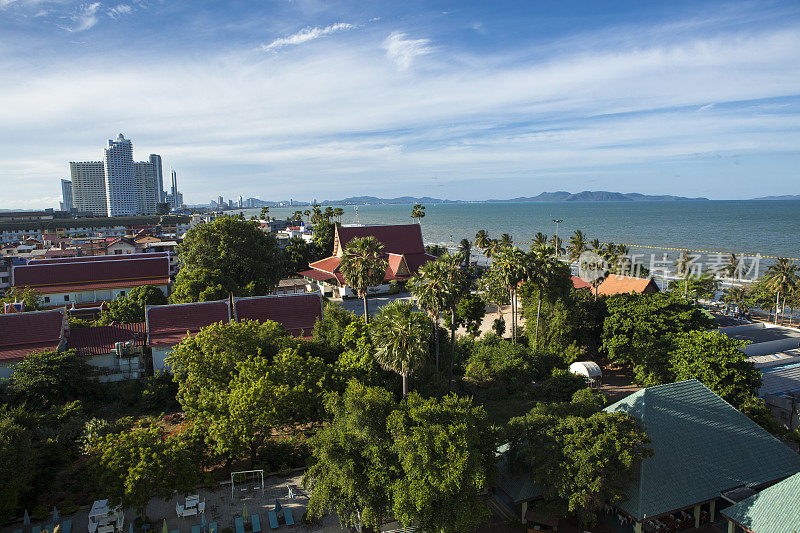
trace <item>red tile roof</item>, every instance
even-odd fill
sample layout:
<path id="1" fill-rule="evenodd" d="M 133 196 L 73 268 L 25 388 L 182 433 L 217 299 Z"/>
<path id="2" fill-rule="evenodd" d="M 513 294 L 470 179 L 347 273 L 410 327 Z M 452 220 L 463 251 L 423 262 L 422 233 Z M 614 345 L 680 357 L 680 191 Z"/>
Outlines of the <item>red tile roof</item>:
<path id="1" fill-rule="evenodd" d="M 37 265 L 46 264 L 55 264 L 81 262 L 125 260 L 164 257 L 169 257 L 169 252 L 144 252 L 135 254 L 119 254 L 107 255 L 70 257 L 52 258 L 39 258 L 31 259 L 28 264 L 33 264 Z"/>
<path id="2" fill-rule="evenodd" d="M 585 281 L 581 278 L 577 276 L 571 276 L 572 283 L 575 289 L 592 289 L 591 284 Z"/>
<path id="3" fill-rule="evenodd" d="M 274 295 L 246 298 L 234 298 L 234 315 L 238 321 L 249 320 L 265 321 L 270 320 L 281 324 L 287 332 L 293 335 L 307 336 L 311 334 L 315 321 L 322 318 L 322 300 L 319 292 L 299 294 Z"/>
<path id="4" fill-rule="evenodd" d="M 340 257 L 332 256 L 315 262 L 309 265 L 312 269 L 321 271 L 326 272 L 332 274 L 338 271 L 341 261 Z"/>
<path id="5" fill-rule="evenodd" d="M 319 281 L 326 281 L 335 278 L 335 276 L 324 271 L 311 269 L 311 270 L 304 271 L 298 273 L 299 275 L 305 277 Z"/>
<path id="6" fill-rule="evenodd" d="M 148 334 L 148 346 L 173 346 L 179 343 L 189 333 L 196 333 L 204 327 L 219 322 L 228 323 L 230 319 L 230 310 L 228 300 L 146 307 L 146 318 Z"/>
<path id="7" fill-rule="evenodd" d="M 117 342 L 132 342 L 134 346 L 143 346 L 146 341 L 146 329 L 145 322 L 130 324 L 115 324 L 103 326 L 79 328 L 70 330 L 67 340 L 67 349 L 74 349 L 79 356 L 105 355 L 112 352 Z"/>
<path id="8" fill-rule="evenodd" d="M 22 266 L 15 266 L 12 270 L 13 286 L 29 286 L 41 293 L 65 292 L 142 285 L 163 285 L 169 283 L 169 259 L 165 257 L 146 257 L 128 256 L 123 259 L 112 260 L 76 261 L 77 258 L 68 258 L 57 260 L 46 260 Z"/>
<path id="9" fill-rule="evenodd" d="M 424 253 L 424 248 L 420 226 L 416 224 L 408 224 L 406 225 L 386 225 L 345 227 L 337 226 L 335 234 L 333 255 L 340 255 L 342 250 L 352 239 L 372 236 L 382 243 L 386 252 L 405 254 Z"/>
<path id="10" fill-rule="evenodd" d="M 598 287 L 597 291 L 598 295 L 604 295 L 608 296 L 627 293 L 646 293 L 659 292 L 659 288 L 653 279 L 647 279 L 635 277 L 610 274 Z"/>
<path id="11" fill-rule="evenodd" d="M 61 344 L 64 338 L 66 310 L 62 308 L 46 311 L 38 311 L 6 314 L 0 315 L 0 360 L 11 360 L 22 359 L 33 352 L 56 350 Z"/>

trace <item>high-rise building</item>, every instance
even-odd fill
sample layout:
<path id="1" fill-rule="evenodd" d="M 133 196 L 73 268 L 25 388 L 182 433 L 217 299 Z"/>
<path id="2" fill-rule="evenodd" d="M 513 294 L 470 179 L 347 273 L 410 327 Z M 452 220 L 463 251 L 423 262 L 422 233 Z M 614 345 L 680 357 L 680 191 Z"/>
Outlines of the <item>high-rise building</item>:
<path id="1" fill-rule="evenodd" d="M 108 140 L 108 146 L 105 150 L 105 177 L 107 212 L 108 217 L 137 215 L 138 207 L 136 191 L 135 169 L 132 154 L 132 143 L 120 133 L 117 138 Z"/>
<path id="2" fill-rule="evenodd" d="M 243 202 L 243 198 L 240 194 L 238 201 L 238 206 L 239 208 L 243 208 L 244 206 Z"/>
<path id="3" fill-rule="evenodd" d="M 65 179 L 61 179 L 62 199 L 60 205 L 61 211 L 69 212 L 73 210 L 73 202 L 72 185 L 72 181 Z"/>
<path id="4" fill-rule="evenodd" d="M 176 171 L 172 170 L 171 173 L 171 178 L 172 184 L 168 202 L 173 209 L 180 209 L 183 205 L 183 199 L 182 195 L 179 191 L 177 185 Z"/>
<path id="5" fill-rule="evenodd" d="M 161 193 L 158 183 L 157 171 L 151 157 L 151 161 L 137 162 L 134 163 L 135 175 L 135 188 L 139 214 L 150 215 L 156 213 L 156 205 L 160 197 Z"/>
<path id="6" fill-rule="evenodd" d="M 107 216 L 106 192 L 104 164 L 101 160 L 91 162 L 70 162 L 70 171 L 72 186 L 73 207 L 80 212 L 90 212 L 98 216 Z"/>
<path id="7" fill-rule="evenodd" d="M 224 208 L 225 206 L 225 202 L 223 196 L 219 196 L 217 200 L 217 203 L 220 208 Z"/>
<path id="8" fill-rule="evenodd" d="M 158 196 L 156 200 L 156 203 L 165 201 L 166 192 L 164 190 L 163 183 L 162 160 L 160 155 L 154 154 L 150 154 L 149 160 L 153 167 L 157 182 L 157 190 Z"/>

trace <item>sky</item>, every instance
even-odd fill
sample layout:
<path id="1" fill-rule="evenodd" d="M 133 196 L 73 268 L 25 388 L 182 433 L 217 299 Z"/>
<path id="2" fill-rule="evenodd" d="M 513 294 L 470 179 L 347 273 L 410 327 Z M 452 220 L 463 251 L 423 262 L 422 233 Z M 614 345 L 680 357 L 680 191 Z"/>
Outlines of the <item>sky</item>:
<path id="1" fill-rule="evenodd" d="M 112 2 L 57 0 L 0 0 L 0 209 L 57 207 L 61 178 L 69 177 L 69 161 L 101 160 L 108 139 L 122 133 L 133 140 L 135 160 L 146 160 L 150 152 L 162 155 L 165 175 L 174 168 L 186 203 L 207 203 L 218 196 L 307 201 L 366 195 L 389 197 L 409 195 L 468 200 L 533 196 L 545 191 L 603 190 L 735 199 L 800 192 L 800 2 L 605 1 L 335 1 L 304 0 L 246 1 L 116 0 Z"/>

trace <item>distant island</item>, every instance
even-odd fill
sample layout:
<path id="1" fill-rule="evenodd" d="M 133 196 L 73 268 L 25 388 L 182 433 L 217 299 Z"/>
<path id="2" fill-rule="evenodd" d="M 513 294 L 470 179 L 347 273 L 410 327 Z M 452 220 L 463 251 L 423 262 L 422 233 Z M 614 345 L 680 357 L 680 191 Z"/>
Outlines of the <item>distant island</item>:
<path id="1" fill-rule="evenodd" d="M 412 204 L 416 203 L 429 204 L 452 203 L 511 203 L 534 202 L 601 202 L 624 201 L 708 201 L 708 198 L 693 198 L 669 195 L 648 195 L 637 193 L 624 193 L 604 191 L 584 191 L 577 193 L 570 193 L 566 191 L 558 191 L 554 192 L 545 192 L 533 197 L 520 197 L 509 199 L 492 199 L 481 201 L 469 201 L 442 199 L 429 197 L 418 197 L 406 196 L 395 198 L 381 198 L 370 196 L 351 197 L 339 200 L 326 200 L 319 205 L 371 205 Z"/>
<path id="2" fill-rule="evenodd" d="M 351 197 L 340 200 L 326 200 L 320 203 L 320 205 L 378 205 L 401 204 L 410 204 L 421 203 L 426 204 L 449 203 L 467 203 L 463 201 L 457 200 L 440 199 L 429 197 L 415 197 L 407 196 L 387 199 L 370 196 L 359 196 L 357 197 Z"/>
<path id="3" fill-rule="evenodd" d="M 779 195 L 775 196 L 767 196 L 755 198 L 752 200 L 800 200 L 800 195 Z"/>

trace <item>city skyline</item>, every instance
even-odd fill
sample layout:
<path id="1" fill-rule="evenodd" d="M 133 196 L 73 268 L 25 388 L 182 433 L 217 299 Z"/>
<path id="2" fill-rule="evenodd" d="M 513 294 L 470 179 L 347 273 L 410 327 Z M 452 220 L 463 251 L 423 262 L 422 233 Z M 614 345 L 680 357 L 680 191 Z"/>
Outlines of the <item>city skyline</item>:
<path id="1" fill-rule="evenodd" d="M 6 37 L 0 56 L 4 72 L 14 73 L 0 81 L 0 123 L 0 179 L 9 184 L 0 209 L 57 207 L 68 161 L 96 159 L 97 140 L 124 130 L 144 153 L 162 153 L 181 173 L 186 204 L 207 203 L 215 197 L 237 198 L 242 193 L 267 199 L 360 196 L 428 196 L 464 200 L 525 196 L 556 190 L 604 190 L 732 199 L 796 193 L 796 170 L 800 165 L 800 6 L 794 2 L 679 2 L 646 4 L 571 2 L 556 5 L 503 2 L 491 6 L 475 3 L 341 3 L 325 5 L 305 1 L 264 5 L 194 4 L 139 1 L 112 5 L 49 0 L 0 0 L 0 29 Z"/>

